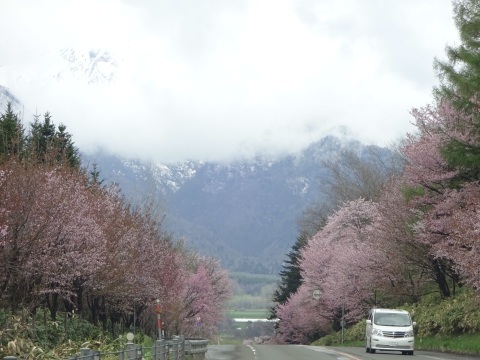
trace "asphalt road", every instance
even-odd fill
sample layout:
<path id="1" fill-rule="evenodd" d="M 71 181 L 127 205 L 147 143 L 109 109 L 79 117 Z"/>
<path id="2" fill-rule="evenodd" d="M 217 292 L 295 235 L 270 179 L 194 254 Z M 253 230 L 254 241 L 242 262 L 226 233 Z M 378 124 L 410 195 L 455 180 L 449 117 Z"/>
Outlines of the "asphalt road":
<path id="1" fill-rule="evenodd" d="M 364 360 L 407 360 L 411 359 L 420 360 L 441 360 L 480 359 L 480 357 L 475 357 L 441 353 L 435 352 L 415 351 L 414 356 L 404 355 L 399 352 L 384 352 L 378 351 L 374 354 L 366 353 L 364 348 L 356 347 L 327 347 L 296 345 L 241 345 L 237 346 L 231 345 L 210 345 L 206 355 L 206 359 L 213 360 L 316 360 Z"/>

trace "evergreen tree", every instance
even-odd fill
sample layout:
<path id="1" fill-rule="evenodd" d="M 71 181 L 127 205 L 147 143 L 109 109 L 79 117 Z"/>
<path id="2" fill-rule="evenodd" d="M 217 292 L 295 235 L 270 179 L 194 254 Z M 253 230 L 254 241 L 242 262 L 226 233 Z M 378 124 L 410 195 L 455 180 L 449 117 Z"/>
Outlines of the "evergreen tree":
<path id="1" fill-rule="evenodd" d="M 71 134 L 66 131 L 66 126 L 62 124 L 58 125 L 58 130 L 56 134 L 56 139 L 57 156 L 57 160 L 66 159 L 71 167 L 77 168 L 80 164 L 80 158 L 78 153 L 78 149 L 74 145 Z"/>
<path id="2" fill-rule="evenodd" d="M 39 115 L 34 115 L 34 122 L 30 124 L 30 134 L 27 143 L 29 156 L 31 157 L 31 160 L 37 160 L 41 162 L 46 162 L 46 157 L 53 142 L 53 138 L 55 133 L 55 125 L 51 123 L 51 118 L 48 112 L 44 116 L 44 121 L 42 122 Z"/>
<path id="3" fill-rule="evenodd" d="M 453 0 L 453 7 L 455 24 L 459 32 L 461 42 L 460 46 L 447 46 L 446 53 L 448 60 L 444 61 L 436 59 L 434 65 L 440 81 L 440 85 L 434 89 L 435 97 L 440 104 L 446 101 L 452 104 L 454 108 L 473 120 L 475 126 L 466 127 L 463 121 L 459 120 L 454 130 L 464 132 L 465 138 L 474 139 L 474 143 L 452 139 L 442 150 L 442 154 L 447 162 L 454 168 L 460 170 L 459 178 L 465 181 L 480 179 L 480 101 L 479 97 L 480 91 L 480 0 Z M 454 129 L 446 129 L 450 132 Z"/>
<path id="4" fill-rule="evenodd" d="M 300 272 L 299 264 L 301 259 L 300 254 L 301 249 L 308 243 L 308 235 L 305 233 L 301 233 L 297 238 L 296 243 L 292 246 L 292 250 L 287 254 L 288 260 L 286 260 L 280 273 L 281 280 L 273 296 L 273 301 L 276 305 L 283 304 L 288 300 L 290 296 L 296 292 L 302 283 L 302 276 Z M 275 305 L 271 310 L 271 319 L 276 317 Z"/>
<path id="5" fill-rule="evenodd" d="M 0 117 L 0 161 L 10 156 L 20 156 L 24 143 L 24 130 L 18 115 L 14 113 L 10 101 L 7 105 L 6 111 Z"/>
<path id="6" fill-rule="evenodd" d="M 78 149 L 74 146 L 71 135 L 66 130 L 66 126 L 62 124 L 58 126 L 58 131 L 55 125 L 51 120 L 51 115 L 47 112 L 44 116 L 44 120 L 42 122 L 39 116 L 35 114 L 34 121 L 30 127 L 30 134 L 27 140 L 27 152 L 30 160 L 50 164 L 64 162 L 74 168 L 78 168 L 80 164 L 80 157 L 78 153 Z"/>
<path id="7" fill-rule="evenodd" d="M 100 170 L 98 169 L 98 165 L 97 163 L 93 163 L 92 169 L 88 172 L 88 186 L 91 187 L 99 187 L 103 185 L 104 179 L 100 179 Z"/>
<path id="8" fill-rule="evenodd" d="M 479 109 L 477 98 L 480 88 L 480 0 L 453 0 L 454 21 L 460 36 L 461 43 L 458 47 L 446 46 L 446 53 L 449 61 L 443 61 L 435 59 L 434 65 L 439 77 L 441 84 L 434 91 L 435 95 L 440 99 L 447 98 L 454 104 L 457 109 L 466 110 Z"/>

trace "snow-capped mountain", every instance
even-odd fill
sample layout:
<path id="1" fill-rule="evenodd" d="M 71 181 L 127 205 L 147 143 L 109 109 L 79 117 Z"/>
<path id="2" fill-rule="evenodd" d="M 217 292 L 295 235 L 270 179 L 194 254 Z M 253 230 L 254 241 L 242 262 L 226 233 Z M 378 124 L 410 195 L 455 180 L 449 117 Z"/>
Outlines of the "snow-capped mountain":
<path id="1" fill-rule="evenodd" d="M 114 83 L 118 77 L 118 68 L 122 62 L 118 60 L 108 51 L 103 49 L 89 50 L 82 50 L 64 49 L 57 52 L 46 54 L 32 61 L 0 66 L 0 106 L 4 109 L 8 101 L 12 103 L 14 110 L 18 113 L 36 114 L 37 101 L 43 102 L 49 95 L 52 88 L 60 88 L 60 92 L 69 87 L 76 88 L 80 86 L 99 85 L 108 85 Z"/>
<path id="2" fill-rule="evenodd" d="M 115 58 L 109 51 L 101 49 L 80 52 L 72 49 L 65 49 L 60 51 L 60 58 L 65 61 L 63 71 L 58 72 L 55 76 L 60 79 L 63 76 L 72 76 L 77 80 L 85 81 L 88 83 L 102 83 L 114 81 L 117 73 L 118 62 Z"/>
<path id="3" fill-rule="evenodd" d="M 33 61 L 20 63 L 12 65 L 5 65 L 0 68 L 0 84 L 9 88 L 17 88 L 39 83 L 47 87 L 54 83 L 69 81 L 74 81 L 87 84 L 98 83 L 107 83 L 115 80 L 119 64 L 119 61 L 108 51 L 103 49 L 87 50 L 62 49 L 61 51 L 46 54 Z"/>
<path id="4" fill-rule="evenodd" d="M 83 156 L 84 163 L 97 164 L 105 181 L 118 183 L 126 196 L 134 201 L 154 196 L 161 203 L 165 203 L 165 216 L 163 224 L 176 236 L 186 238 L 194 248 L 207 255 L 221 259 L 224 265 L 231 270 L 275 274 L 280 270 L 282 262 L 298 236 L 298 221 L 305 209 L 315 201 L 320 201 L 320 179 L 326 175 L 324 160 L 333 158 L 344 147 L 366 152 L 367 147 L 356 141 L 345 142 L 338 137 L 328 136 L 313 144 L 299 154 L 286 156 L 276 159 L 259 158 L 228 163 L 204 162 L 185 162 L 173 164 L 159 164 L 123 159 L 103 153 Z"/>

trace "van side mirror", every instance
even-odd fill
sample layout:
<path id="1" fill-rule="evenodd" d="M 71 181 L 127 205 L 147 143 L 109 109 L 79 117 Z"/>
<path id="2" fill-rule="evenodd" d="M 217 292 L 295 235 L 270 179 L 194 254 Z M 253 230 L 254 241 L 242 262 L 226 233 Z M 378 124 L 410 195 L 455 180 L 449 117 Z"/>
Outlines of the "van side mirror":
<path id="1" fill-rule="evenodd" d="M 413 322 L 412 325 L 415 326 L 418 324 L 415 322 Z"/>
<path id="2" fill-rule="evenodd" d="M 367 319 L 366 322 L 366 324 L 371 324 L 371 320 L 369 319 Z"/>

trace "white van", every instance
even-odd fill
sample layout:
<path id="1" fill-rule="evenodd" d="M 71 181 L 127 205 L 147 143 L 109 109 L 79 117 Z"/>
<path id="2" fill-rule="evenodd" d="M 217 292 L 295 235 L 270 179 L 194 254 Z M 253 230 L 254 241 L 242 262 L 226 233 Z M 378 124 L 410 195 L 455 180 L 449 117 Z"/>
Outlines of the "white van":
<path id="1" fill-rule="evenodd" d="M 416 323 L 412 322 L 410 314 L 404 310 L 374 308 L 370 310 L 366 324 L 366 353 L 375 353 L 376 350 L 383 351 L 401 351 L 403 355 L 414 355 L 414 327 Z"/>

